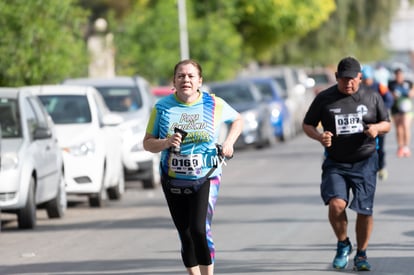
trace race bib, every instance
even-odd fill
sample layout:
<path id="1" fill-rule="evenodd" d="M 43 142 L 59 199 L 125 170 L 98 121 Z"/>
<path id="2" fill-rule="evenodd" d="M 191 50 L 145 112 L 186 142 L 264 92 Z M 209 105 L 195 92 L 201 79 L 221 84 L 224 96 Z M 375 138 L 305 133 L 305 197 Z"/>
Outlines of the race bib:
<path id="1" fill-rule="evenodd" d="M 202 164 L 202 155 L 200 154 L 181 155 L 179 154 L 173 154 L 171 155 L 170 164 L 170 169 L 177 174 L 192 176 L 201 174 Z"/>
<path id="2" fill-rule="evenodd" d="M 357 133 L 361 133 L 365 130 L 364 129 L 362 122 L 362 114 L 360 113 L 355 113 L 351 114 L 341 114 L 335 115 L 335 123 L 337 136 L 338 135 L 353 134 Z"/>

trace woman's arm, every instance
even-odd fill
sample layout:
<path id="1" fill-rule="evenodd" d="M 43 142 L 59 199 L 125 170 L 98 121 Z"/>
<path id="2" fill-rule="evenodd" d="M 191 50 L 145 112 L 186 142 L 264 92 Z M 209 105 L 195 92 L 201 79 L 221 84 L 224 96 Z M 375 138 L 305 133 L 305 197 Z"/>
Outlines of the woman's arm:
<path id="1" fill-rule="evenodd" d="M 144 149 L 148 151 L 153 153 L 157 153 L 174 146 L 176 147 L 180 146 L 181 140 L 181 134 L 177 133 L 175 133 L 171 136 L 167 138 L 161 139 L 157 138 L 150 134 L 146 133 L 143 142 Z"/>
<path id="2" fill-rule="evenodd" d="M 225 140 L 222 145 L 223 147 L 223 152 L 224 156 L 229 157 L 233 156 L 234 150 L 234 145 L 237 139 L 241 133 L 242 131 L 243 125 L 243 121 L 241 115 L 239 114 L 237 118 L 231 123 L 230 129 Z"/>

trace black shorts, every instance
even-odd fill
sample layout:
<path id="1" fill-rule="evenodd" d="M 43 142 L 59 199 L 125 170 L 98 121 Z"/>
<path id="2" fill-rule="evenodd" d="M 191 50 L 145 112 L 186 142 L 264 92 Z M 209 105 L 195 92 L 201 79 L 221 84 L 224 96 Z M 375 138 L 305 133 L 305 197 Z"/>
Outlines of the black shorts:
<path id="1" fill-rule="evenodd" d="M 342 163 L 334 161 L 328 158 L 325 159 L 322 165 L 322 169 L 321 196 L 325 204 L 329 204 L 330 199 L 335 198 L 340 198 L 346 201 L 348 205 L 350 198 L 350 190 L 352 190 L 353 198 L 348 207 L 360 214 L 368 215 L 372 215 L 373 211 L 373 206 L 376 187 L 378 164 L 378 157 L 376 151 L 372 156 L 365 160 L 353 163 Z"/>

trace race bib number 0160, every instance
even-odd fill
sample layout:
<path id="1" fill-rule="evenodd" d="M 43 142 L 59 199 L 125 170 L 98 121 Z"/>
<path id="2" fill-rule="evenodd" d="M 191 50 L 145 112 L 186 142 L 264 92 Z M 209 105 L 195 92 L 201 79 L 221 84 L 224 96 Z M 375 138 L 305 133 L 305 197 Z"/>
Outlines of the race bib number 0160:
<path id="1" fill-rule="evenodd" d="M 354 113 L 352 114 L 343 114 L 335 115 L 335 119 L 336 131 L 337 135 L 353 134 L 358 133 L 363 133 L 362 114 L 360 113 Z"/>
<path id="2" fill-rule="evenodd" d="M 202 166 L 202 155 L 200 154 L 180 155 L 172 154 L 171 157 L 170 169 L 176 173 L 178 174 L 187 175 L 196 175 L 200 174 Z"/>

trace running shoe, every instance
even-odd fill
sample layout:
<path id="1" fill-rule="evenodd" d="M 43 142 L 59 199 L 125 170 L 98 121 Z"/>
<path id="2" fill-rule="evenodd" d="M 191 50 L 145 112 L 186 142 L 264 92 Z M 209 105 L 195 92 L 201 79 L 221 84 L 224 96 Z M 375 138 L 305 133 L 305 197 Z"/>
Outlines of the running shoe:
<path id="1" fill-rule="evenodd" d="M 411 151 L 409 147 L 407 146 L 406 145 L 403 149 L 403 156 L 406 157 L 410 157 L 411 155 Z"/>
<path id="2" fill-rule="evenodd" d="M 388 177 L 388 173 L 387 169 L 383 168 L 382 170 L 381 168 L 378 172 L 378 178 L 383 181 L 386 181 Z"/>
<path id="3" fill-rule="evenodd" d="M 368 262 L 367 260 L 367 256 L 362 256 L 356 255 L 354 258 L 354 270 L 357 271 L 369 271 L 371 270 L 371 266 Z"/>
<path id="4" fill-rule="evenodd" d="M 352 252 L 352 246 L 348 238 L 346 241 L 337 243 L 337 251 L 335 257 L 333 261 L 333 268 L 338 269 L 344 269 L 347 265 L 349 260 L 349 256 Z"/>

